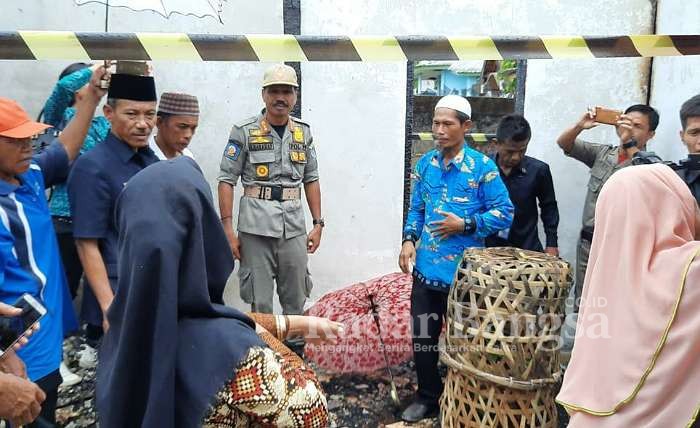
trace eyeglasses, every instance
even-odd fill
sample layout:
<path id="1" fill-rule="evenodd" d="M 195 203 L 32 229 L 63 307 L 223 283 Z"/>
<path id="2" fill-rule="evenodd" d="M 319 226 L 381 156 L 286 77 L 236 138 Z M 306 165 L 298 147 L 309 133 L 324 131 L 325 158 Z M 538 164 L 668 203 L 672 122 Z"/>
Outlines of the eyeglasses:
<path id="1" fill-rule="evenodd" d="M 21 138 L 23 139 L 4 137 L 0 137 L 0 142 L 1 142 L 12 145 L 19 148 L 32 147 L 32 138 Z"/>

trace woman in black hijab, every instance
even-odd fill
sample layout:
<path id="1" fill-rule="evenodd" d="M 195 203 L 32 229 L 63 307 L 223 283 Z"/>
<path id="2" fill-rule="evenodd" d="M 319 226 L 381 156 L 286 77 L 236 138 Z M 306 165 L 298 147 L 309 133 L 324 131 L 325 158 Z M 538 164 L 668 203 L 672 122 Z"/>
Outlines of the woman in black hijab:
<path id="1" fill-rule="evenodd" d="M 234 266 L 233 258 L 212 202 L 211 191 L 197 165 L 185 156 L 172 161 L 163 161 L 144 169 L 129 181 L 117 202 L 116 215 L 119 231 L 119 285 L 108 315 L 110 328 L 103 340 L 97 379 L 97 404 L 100 426 L 104 428 L 147 427 L 245 426 L 250 425 L 321 427 L 327 425 L 327 411 L 325 398 L 313 372 L 272 336 L 282 339 L 289 334 L 305 334 L 315 329 L 319 340 L 331 339 L 342 330 L 340 324 L 314 317 L 256 316 L 269 329 L 264 329 L 245 314 L 224 305 L 222 296 L 226 282 Z"/>

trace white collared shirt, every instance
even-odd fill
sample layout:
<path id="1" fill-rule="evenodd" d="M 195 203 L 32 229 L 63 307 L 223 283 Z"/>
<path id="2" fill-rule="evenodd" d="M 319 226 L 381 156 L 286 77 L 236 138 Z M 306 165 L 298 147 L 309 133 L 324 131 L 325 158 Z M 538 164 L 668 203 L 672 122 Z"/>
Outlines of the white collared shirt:
<path id="1" fill-rule="evenodd" d="M 160 160 L 167 160 L 167 158 L 157 144 L 155 140 L 155 134 L 151 134 L 149 141 L 149 145 L 151 149 Z M 186 147 L 181 154 L 195 160 L 193 153 Z"/>

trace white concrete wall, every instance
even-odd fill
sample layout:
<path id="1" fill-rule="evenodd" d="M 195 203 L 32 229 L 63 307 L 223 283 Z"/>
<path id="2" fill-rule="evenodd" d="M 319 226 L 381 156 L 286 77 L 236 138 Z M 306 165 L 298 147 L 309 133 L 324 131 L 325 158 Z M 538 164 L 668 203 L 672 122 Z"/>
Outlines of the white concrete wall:
<path id="1" fill-rule="evenodd" d="M 687 151 L 678 134 L 681 129 L 679 114 L 680 107 L 684 101 L 695 95 L 700 94 L 700 56 L 692 57 L 677 57 L 655 58 L 653 62 L 652 87 L 652 93 L 651 104 L 659 110 L 661 119 L 656 138 L 657 142 L 663 141 L 658 151 L 665 159 L 674 160 L 685 158 Z M 657 18 L 657 34 L 700 34 L 700 0 L 660 0 Z"/>
<path id="2" fill-rule="evenodd" d="M 357 131 L 347 134 L 340 132 L 332 142 L 319 138 L 325 146 L 344 144 L 355 149 L 351 156 L 364 156 L 364 161 L 355 165 L 354 176 L 371 178 L 370 190 L 350 191 L 361 186 L 345 175 L 324 174 L 324 202 L 331 225 L 343 225 L 341 233 L 353 238 L 337 249 L 322 248 L 312 262 L 318 285 L 328 288 L 366 278 L 375 273 L 395 270 L 400 243 L 401 211 L 400 179 L 403 167 L 403 110 L 405 67 L 387 67 L 381 78 L 366 65 L 337 63 L 328 65 L 312 63 L 304 66 L 304 116 L 314 124 L 317 134 L 333 130 L 337 122 Z M 371 0 L 340 2 L 329 0 L 302 0 L 302 34 L 436 34 L 513 35 L 566 34 L 605 35 L 646 33 L 650 32 L 651 8 L 648 0 L 595 1 L 584 4 L 574 0 L 555 1 L 527 0 L 478 2 L 434 0 L 385 1 Z M 527 80 L 526 116 L 533 125 L 534 135 L 529 153 L 551 164 L 561 213 L 560 244 L 563 256 L 573 262 L 588 172 L 586 168 L 565 157 L 554 142 L 558 134 L 569 125 L 591 104 L 621 106 L 645 101 L 645 60 L 628 59 L 581 61 L 530 61 Z M 362 116 L 342 113 L 357 101 L 383 107 Z M 613 142 L 614 131 L 601 129 L 590 132 L 591 139 Z M 339 107 L 328 100 L 328 91 L 338 95 Z M 322 156 L 324 171 L 332 161 L 325 150 Z M 335 260 L 335 272 L 323 267 Z M 336 239 L 328 239 L 324 245 L 335 245 Z M 338 161 L 337 151 L 333 150 L 330 155 Z M 339 193 L 333 192 L 331 188 L 348 190 Z M 326 230 L 326 239 L 336 233 Z M 361 223 L 363 228 L 345 227 Z M 393 86 L 384 85 L 385 81 L 395 81 Z M 378 208 L 383 214 L 379 217 L 374 213 Z M 350 91 L 337 90 L 349 86 Z M 369 212 L 367 206 L 376 207 Z"/>
<path id="3" fill-rule="evenodd" d="M 307 63 L 302 66 L 304 86 L 303 117 L 311 123 L 319 153 L 324 213 L 328 224 L 320 250 L 310 259 L 316 285 L 313 298 L 346 284 L 396 270 L 401 233 L 405 79 L 404 63 Z M 649 0 L 597 0 L 584 3 L 576 0 L 496 0 L 492 1 L 424 0 L 302 0 L 302 34 L 450 34 L 495 35 L 579 34 L 606 35 L 649 33 L 652 9 Z M 526 115 L 535 129 L 530 154 L 551 163 L 561 212 L 560 241 L 563 256 L 572 262 L 588 174 L 584 167 L 565 157 L 554 143 L 558 133 L 576 120 L 588 104 L 600 104 L 621 107 L 646 100 L 646 61 L 632 58 L 582 61 L 530 61 L 527 80 Z M 258 85 L 266 63 L 192 63 L 156 62 L 158 90 L 181 90 L 196 93 L 202 101 L 202 122 L 192 147 L 213 186 L 220 156 L 231 123 L 255 112 L 260 106 Z M 256 1 L 228 0 L 223 17 L 225 24 L 176 15 L 168 20 L 148 12 L 111 11 L 111 31 L 169 31 L 215 33 L 280 33 L 282 29 L 282 2 L 271 0 Z M 104 8 L 97 5 L 74 7 L 71 0 L 3 0 L 0 28 L 102 31 Z M 0 94 L 18 99 L 33 114 L 37 113 L 65 62 L 13 62 L 0 63 Z M 614 142 L 614 131 L 601 127 L 586 134 L 593 140 Z M 689 21 L 688 5 L 683 13 L 669 13 L 668 22 Z M 677 10 L 690 1 L 661 0 Z M 653 148 L 672 140 L 659 135 Z M 698 32 L 696 12 L 693 28 L 685 28 L 689 32 Z"/>
<path id="4" fill-rule="evenodd" d="M 315 63 L 302 66 L 303 84 L 303 118 L 311 123 L 319 158 L 324 214 L 328 227 L 324 230 L 322 245 L 315 255 L 310 256 L 310 266 L 315 286 L 312 297 L 320 296 L 328 291 L 351 283 L 398 270 L 397 256 L 400 243 L 403 205 L 403 180 L 406 65 L 401 63 L 365 64 Z"/>

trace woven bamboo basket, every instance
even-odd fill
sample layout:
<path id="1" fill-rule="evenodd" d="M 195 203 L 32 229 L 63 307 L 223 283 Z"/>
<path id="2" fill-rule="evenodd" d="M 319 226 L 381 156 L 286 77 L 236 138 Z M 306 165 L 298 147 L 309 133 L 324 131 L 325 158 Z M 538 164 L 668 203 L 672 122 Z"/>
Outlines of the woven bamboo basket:
<path id="1" fill-rule="evenodd" d="M 560 332 L 564 319 L 564 306 L 571 284 L 571 270 L 568 263 L 558 258 L 541 253 L 511 248 L 467 249 L 458 268 L 448 300 L 447 317 L 446 350 L 443 360 L 452 360 L 454 368 L 502 386 L 530 390 L 558 383 L 561 377 L 559 358 Z"/>
<path id="2" fill-rule="evenodd" d="M 441 415 L 442 427 L 454 428 L 459 427 L 468 427 L 481 428 L 485 427 L 514 428 L 557 428 L 558 418 L 554 400 L 555 391 L 553 387 L 546 387 L 530 391 L 505 387 L 486 381 L 482 380 L 449 367 L 444 390 L 441 400 Z"/>

